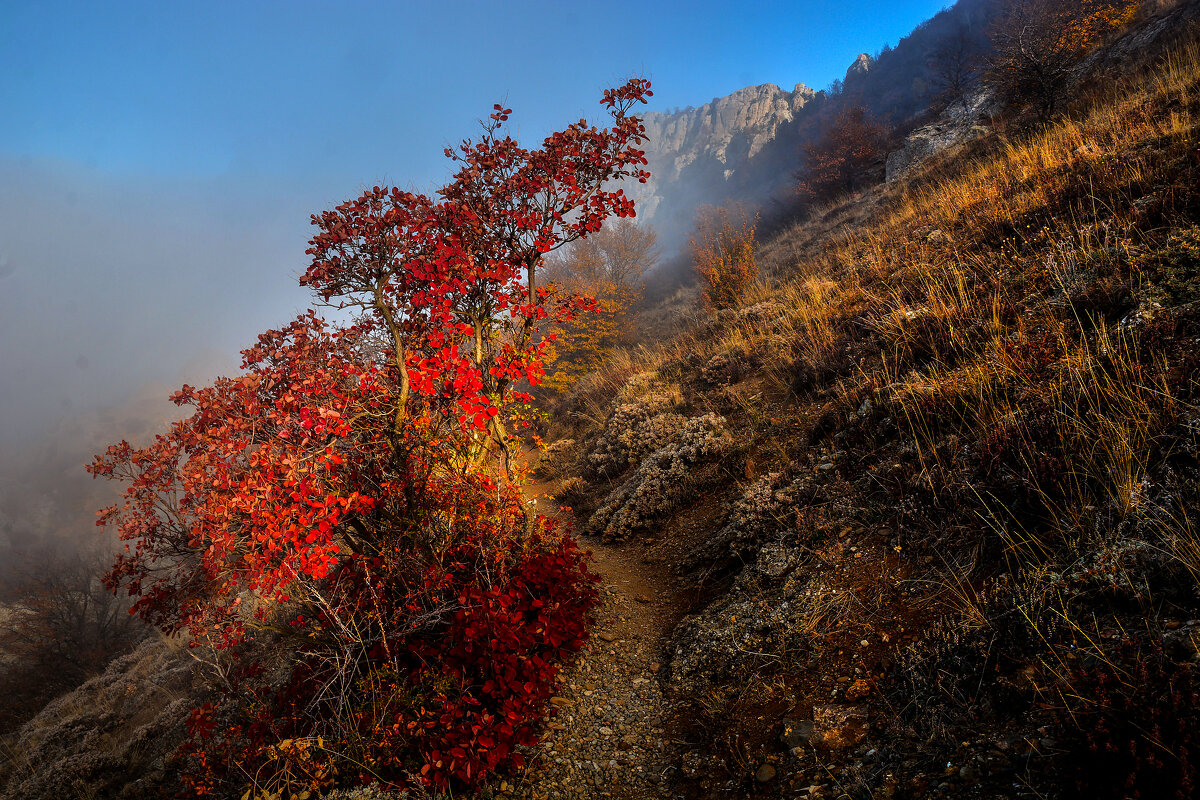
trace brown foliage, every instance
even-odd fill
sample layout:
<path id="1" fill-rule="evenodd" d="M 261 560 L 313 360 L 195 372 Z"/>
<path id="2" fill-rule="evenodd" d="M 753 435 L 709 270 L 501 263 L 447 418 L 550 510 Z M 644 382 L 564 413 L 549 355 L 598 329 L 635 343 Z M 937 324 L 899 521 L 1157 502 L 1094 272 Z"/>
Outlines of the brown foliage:
<path id="1" fill-rule="evenodd" d="M 704 305 L 711 310 L 735 307 L 758 275 L 755 253 L 755 236 L 757 217 L 747 217 L 744 210 L 703 206 L 698 211 L 695 231 L 689 241 L 694 269 L 700 281 Z"/>
<path id="2" fill-rule="evenodd" d="M 832 118 L 822 138 L 802 147 L 802 176 L 799 188 L 800 194 L 808 199 L 823 202 L 863 185 L 869 168 L 884 155 L 888 128 L 873 117 L 864 106 L 845 106 Z"/>
<path id="3" fill-rule="evenodd" d="M 0 610 L 0 692 L 6 700 L 0 707 L 0 730 L 10 730 L 36 713 L 49 701 L 102 671 L 113 658 L 130 650 L 144 638 L 149 628 L 128 613 L 128 603 L 106 590 L 99 579 L 105 560 L 78 555 L 35 558 L 29 562 L 39 565 L 22 577 L 11 593 L 16 599 Z"/>
<path id="4" fill-rule="evenodd" d="M 640 287 L 644 274 L 659 258 L 656 233 L 649 225 L 640 225 L 631 219 L 621 218 L 611 222 L 599 231 L 574 243 L 569 250 L 550 262 L 545 268 L 544 277 L 570 288 L 585 291 L 590 288 L 612 285 L 634 288 Z"/>
<path id="5" fill-rule="evenodd" d="M 1033 107 L 1041 121 L 1047 121 L 1060 102 L 1074 66 L 1086 52 L 1101 42 L 1109 33 L 1131 21 L 1140 5 L 1140 0 L 1007 0 L 991 35 L 994 52 L 987 79 L 1010 105 Z"/>
<path id="6" fill-rule="evenodd" d="M 555 393 L 564 392 L 580 377 L 599 368 L 612 349 L 631 343 L 630 310 L 641 298 L 643 291 L 643 276 L 656 262 L 660 255 L 654 228 L 621 218 L 554 255 L 543 267 L 544 279 L 571 293 L 595 297 L 597 313 L 557 324 L 550 330 L 557 338 L 548 349 L 543 387 Z"/>

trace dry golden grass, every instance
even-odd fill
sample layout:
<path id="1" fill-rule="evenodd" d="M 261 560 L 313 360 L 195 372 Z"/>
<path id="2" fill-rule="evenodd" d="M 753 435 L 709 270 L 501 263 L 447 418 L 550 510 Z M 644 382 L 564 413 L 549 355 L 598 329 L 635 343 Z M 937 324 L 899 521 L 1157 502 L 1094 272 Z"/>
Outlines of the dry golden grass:
<path id="1" fill-rule="evenodd" d="M 1072 290 L 1110 272 L 1124 270 L 1117 278 L 1136 292 L 1143 277 L 1128 259 L 1155 236 L 1139 218 L 1138 201 L 1150 194 L 1156 204 L 1180 205 L 1179 161 L 1194 157 L 1198 138 L 1197 99 L 1200 94 L 1200 46 L 1193 42 L 1173 52 L 1161 67 L 1115 86 L 1077 119 L 1068 119 L 1022 141 L 999 142 L 992 155 L 940 180 L 935 166 L 926 170 L 926 182 L 896 199 L 892 213 L 875 225 L 854 230 L 820 256 L 796 267 L 797 279 L 774 292 L 796 308 L 796 349 L 807 358 L 827 357 L 835 339 L 831 323 L 857 298 L 869 298 L 865 321 L 880 361 L 860 372 L 861 381 L 884 388 L 884 398 L 926 454 L 948 428 L 977 440 L 1020 413 L 1019 402 L 1036 395 L 1049 407 L 1068 463 L 1069 494 L 1050 498 L 1065 517 L 1076 507 L 1102 501 L 1129 513 L 1143 481 L 1156 432 L 1181 409 L 1160 371 L 1148 366 L 1136 329 L 1122 330 L 1073 303 Z M 1036 336 L 1058 341 L 1054 374 L 1034 374 L 1009 344 Z M 836 286 L 835 291 L 810 300 L 812 285 Z M 1093 265 L 1099 252 L 1107 263 Z"/>
<path id="2" fill-rule="evenodd" d="M 1154 276 L 1144 272 L 1144 257 L 1200 208 L 1200 190 L 1187 179 L 1200 165 L 1200 42 L 1179 45 L 1165 60 L 1094 91 L 1069 118 L 1018 139 L 997 132 L 960 158 L 952 153 L 919 169 L 915 179 L 866 199 L 833 205 L 760 247 L 763 275 L 742 304 L 670 341 L 621 353 L 577 390 L 582 415 L 598 427 L 631 375 L 649 372 L 684 386 L 684 402 L 708 403 L 703 386 L 687 391 L 688 381 L 715 355 L 750 365 L 743 373 L 760 382 L 744 392 L 712 392 L 742 417 L 746 451 L 756 448 L 781 462 L 819 444 L 833 449 L 832 434 L 850 435 L 856 409 L 893 420 L 915 464 L 902 466 L 902 453 L 852 453 L 860 470 L 875 469 L 933 498 L 929 529 L 960 527 L 970 569 L 946 568 L 938 595 L 967 627 L 987 625 L 976 558 L 982 549 L 1003 556 L 1000 567 L 1024 575 L 1024 592 L 1045 593 L 1029 622 L 1032 631 L 1070 629 L 1083 646 L 1101 650 L 1095 621 L 1078 621 L 1048 598 L 1057 589 L 1038 575 L 1052 575 L 1101 546 L 1098 539 L 1147 514 L 1147 486 L 1182 414 L 1197 411 L 1172 375 L 1169 358 L 1146 341 L 1152 314 L 1139 322 Z M 1176 514 L 1156 545 L 1169 549 L 1200 579 L 1200 515 Z M 793 428 L 772 430 L 776 418 L 794 418 L 802 433 Z M 876 500 L 857 497 L 862 514 Z"/>
<path id="3" fill-rule="evenodd" d="M 1001 453 L 1006 470 L 1024 473 L 1025 491 L 1042 504 L 1050 520 L 1034 532 L 1011 512 L 1009 498 L 973 486 L 989 529 L 1032 557 L 1045 555 L 1046 542 L 1078 538 L 1089 522 L 1083 508 L 1104 507 L 1122 518 L 1137 513 L 1152 454 L 1167 428 L 1189 407 L 1166 378 L 1168 365 L 1140 341 L 1145 326 L 1121 324 L 1148 285 L 1139 260 L 1200 198 L 1181 176 L 1200 163 L 1200 43 L 1190 40 L 1162 60 L 1094 92 L 1073 116 L 1018 140 L 997 132 L 967 158 L 937 160 L 920 169 L 914 180 L 852 207 L 835 204 L 760 248 L 765 273 L 740 306 L 669 341 L 622 351 L 575 389 L 577 421 L 598 427 L 632 375 L 647 373 L 681 379 L 716 355 L 751 363 L 775 403 L 798 394 L 802 406 L 815 393 L 850 410 L 867 397 L 899 424 L 918 454 L 919 480 L 936 494 L 963 468 L 948 441 Z"/>

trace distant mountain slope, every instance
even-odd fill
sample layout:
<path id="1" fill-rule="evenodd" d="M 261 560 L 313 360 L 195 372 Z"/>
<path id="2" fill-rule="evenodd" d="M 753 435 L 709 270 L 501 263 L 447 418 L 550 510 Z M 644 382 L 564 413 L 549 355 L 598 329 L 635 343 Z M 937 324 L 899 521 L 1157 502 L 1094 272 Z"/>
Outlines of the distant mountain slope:
<path id="1" fill-rule="evenodd" d="M 748 87 L 700 106 L 669 113 L 649 112 L 645 118 L 649 141 L 646 146 L 652 181 L 628 190 L 638 202 L 639 217 L 653 224 L 667 253 L 685 243 L 697 206 L 738 201 L 759 207 L 768 206 L 773 199 L 785 199 L 799 165 L 799 147 L 819 133 L 822 119 L 846 103 L 861 103 L 897 127 L 926 110 L 932 97 L 930 58 L 952 38 L 962 36 L 981 47 L 994 3 L 990 0 L 962 0 L 923 23 L 893 48 L 885 46 L 874 58 L 864 52 L 849 65 L 845 79 L 830 92 L 813 90 L 799 82 L 790 92 L 770 83 Z"/>
<path id="2" fill-rule="evenodd" d="M 730 198 L 757 200 L 770 195 L 788 176 L 765 168 L 781 162 L 781 147 L 794 141 L 793 130 L 798 119 L 826 96 L 800 83 L 790 93 L 771 83 L 748 87 L 701 106 L 672 113 L 647 113 L 645 120 L 649 140 L 647 151 L 652 180 L 636 196 L 640 215 L 653 223 L 669 247 L 683 238 L 696 207 L 707 202 L 721 203 Z"/>

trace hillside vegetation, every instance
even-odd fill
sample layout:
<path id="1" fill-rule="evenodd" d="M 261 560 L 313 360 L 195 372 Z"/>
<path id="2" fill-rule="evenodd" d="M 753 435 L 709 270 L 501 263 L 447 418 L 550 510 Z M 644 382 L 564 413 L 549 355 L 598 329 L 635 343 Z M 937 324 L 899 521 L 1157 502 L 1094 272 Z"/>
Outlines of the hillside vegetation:
<path id="1" fill-rule="evenodd" d="M 667 344 L 620 352 L 561 403 L 552 468 L 568 477 L 560 491 L 590 533 L 639 548 L 691 592 L 693 611 L 673 632 L 663 680 L 676 705 L 680 739 L 688 742 L 678 791 L 686 796 L 1017 797 L 1193 797 L 1196 790 L 1200 510 L 1200 45 L 1189 39 L 1137 67 L 1086 82 L 1066 115 L 1043 127 L 995 132 L 913 172 L 909 181 L 834 205 L 758 247 L 761 282 L 742 302 Z"/>
<path id="2" fill-rule="evenodd" d="M 631 112 L 651 95 L 641 78 L 603 95 L 613 128 L 572 125 L 528 151 L 499 131 L 511 112 L 497 105 L 479 140 L 450 153 L 461 170 L 435 197 L 377 187 L 315 218 L 304 285 L 365 315 L 348 328 L 308 313 L 246 350 L 242 374 L 172 396 L 192 413 L 142 449 L 122 441 L 95 458 L 93 474 L 125 480 L 126 502 L 101 513 L 131 545 L 106 580 L 177 645 L 140 628 L 66 677 L 79 687 L 48 703 L 16 695 L 0 754 L 0 797 L 483 798 L 494 800 L 700 798 L 1194 798 L 1200 789 L 1200 174 L 1200 28 L 1200 3 L 1013 1 L 1004 8 L 1087 14 L 1104 23 L 1060 65 L 1046 96 L 966 97 L 928 113 L 967 132 L 934 158 L 908 157 L 889 183 L 835 198 L 882 177 L 881 138 L 789 224 L 731 207 L 705 210 L 691 244 L 699 285 L 655 307 L 637 301 L 659 245 L 617 183 L 645 179 L 642 120 Z M 24 603 L 6 641 L 92 642 L 121 604 L 95 604 L 86 573 L 75 605 Z M 970 1 L 937 19 L 978 40 L 991 5 Z M 867 72 L 846 80 L 869 100 L 913 100 Z M 36 647 L 18 675 L 14 687 L 64 658 Z M 681 315 L 641 322 L 692 293 L 704 299 Z M 929 29 L 883 59 L 913 59 Z"/>

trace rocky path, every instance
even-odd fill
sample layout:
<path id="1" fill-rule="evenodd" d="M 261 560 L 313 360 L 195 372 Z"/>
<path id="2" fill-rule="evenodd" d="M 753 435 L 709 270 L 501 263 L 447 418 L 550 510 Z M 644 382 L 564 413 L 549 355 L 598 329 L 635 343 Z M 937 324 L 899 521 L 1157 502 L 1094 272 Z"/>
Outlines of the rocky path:
<path id="1" fill-rule="evenodd" d="M 554 708 L 544 741 L 530 754 L 523 774 L 500 784 L 495 796 L 509 800 L 588 800 L 601 797 L 616 800 L 648 800 L 671 797 L 679 747 L 670 734 L 671 709 L 662 692 L 658 675 L 665 653 L 666 639 L 676 620 L 679 604 L 666 578 L 644 562 L 635 546 L 611 546 L 589 539 L 582 544 L 594 552 L 594 570 L 602 577 L 601 598 L 593 638 L 578 660 L 562 674 L 560 693 L 550 700 Z M 530 494 L 548 515 L 559 513 L 544 484 L 531 487 Z"/>

